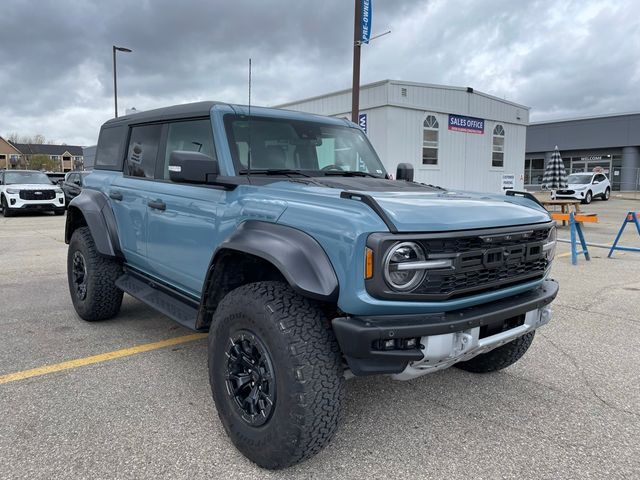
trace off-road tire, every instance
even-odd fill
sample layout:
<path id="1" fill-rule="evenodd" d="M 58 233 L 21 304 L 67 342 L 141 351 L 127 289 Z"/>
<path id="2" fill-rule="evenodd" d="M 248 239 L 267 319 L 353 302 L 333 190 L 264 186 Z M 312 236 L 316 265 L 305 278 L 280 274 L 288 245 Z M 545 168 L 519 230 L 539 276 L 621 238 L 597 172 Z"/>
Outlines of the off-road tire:
<path id="1" fill-rule="evenodd" d="M 503 369 L 517 362 L 526 352 L 530 346 L 535 336 L 535 330 L 504 345 L 484 354 L 481 354 L 467 361 L 456 363 L 455 366 L 466 371 L 477 373 L 489 373 Z"/>
<path id="2" fill-rule="evenodd" d="M 103 256 L 98 253 L 92 236 L 88 227 L 81 227 L 74 231 L 69 244 L 67 263 L 68 283 L 71 296 L 74 307 L 79 316 L 87 321 L 97 321 L 104 320 L 114 317 L 119 312 L 123 297 L 123 291 L 117 288 L 115 284 L 116 279 L 123 273 L 122 267 L 117 261 Z M 74 258 L 76 251 L 82 255 L 86 269 L 86 294 L 84 298 L 80 298 L 73 277 L 73 266 Z"/>
<path id="3" fill-rule="evenodd" d="M 610 197 L 610 188 L 607 188 L 605 191 L 605 192 L 602 197 L 603 202 L 604 201 L 608 201 Z"/>
<path id="4" fill-rule="evenodd" d="M 6 199 L 3 195 L 0 200 L 0 204 L 2 208 L 2 212 L 4 217 L 7 218 L 13 216 L 13 212 L 11 210 L 8 206 Z"/>
<path id="5" fill-rule="evenodd" d="M 591 191 L 589 190 L 587 193 L 585 198 L 583 199 L 581 203 L 584 204 L 590 204 L 593 198 L 593 195 Z"/>
<path id="6" fill-rule="evenodd" d="M 263 468 L 278 469 L 290 466 L 315 455 L 333 438 L 339 424 L 344 396 L 344 381 L 342 361 L 338 344 L 326 316 L 313 302 L 297 294 L 285 283 L 273 281 L 248 284 L 233 290 L 219 304 L 213 317 L 209 337 L 209 372 L 211 388 L 219 417 L 227 433 L 238 450 L 248 458 Z M 271 359 L 274 374 L 275 398 L 270 416 L 262 426 L 253 426 L 244 419 L 228 388 L 228 353 L 234 333 L 248 331 L 261 341 Z"/>

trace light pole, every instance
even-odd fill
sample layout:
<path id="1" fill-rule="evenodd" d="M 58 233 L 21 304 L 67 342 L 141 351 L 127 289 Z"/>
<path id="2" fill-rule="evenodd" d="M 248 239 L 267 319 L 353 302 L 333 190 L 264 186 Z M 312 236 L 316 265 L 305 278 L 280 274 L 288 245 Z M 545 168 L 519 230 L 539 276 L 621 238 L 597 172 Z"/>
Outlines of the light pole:
<path id="1" fill-rule="evenodd" d="M 116 58 L 116 51 L 128 53 L 132 52 L 132 50 L 128 48 L 124 47 L 120 47 L 113 45 L 113 68 L 114 90 L 114 95 L 115 115 L 116 119 L 118 116 L 117 93 L 117 79 Z"/>

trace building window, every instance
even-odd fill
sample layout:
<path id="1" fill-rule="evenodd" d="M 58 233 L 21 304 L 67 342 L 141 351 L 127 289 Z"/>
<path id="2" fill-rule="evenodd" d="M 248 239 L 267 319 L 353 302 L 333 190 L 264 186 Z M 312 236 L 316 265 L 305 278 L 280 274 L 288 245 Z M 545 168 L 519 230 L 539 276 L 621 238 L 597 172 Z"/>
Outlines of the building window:
<path id="1" fill-rule="evenodd" d="M 492 155 L 492 167 L 503 168 L 504 166 L 504 145 L 505 133 L 504 129 L 502 125 L 499 124 L 495 126 L 493 132 Z"/>
<path id="2" fill-rule="evenodd" d="M 76 161 L 80 161 L 82 160 L 82 156 L 74 156 L 74 160 Z"/>
<path id="3" fill-rule="evenodd" d="M 61 158 L 57 155 L 52 155 L 50 156 L 51 160 L 57 161 Z"/>
<path id="4" fill-rule="evenodd" d="M 439 130 L 439 123 L 434 115 L 428 115 L 423 123 L 423 135 L 422 158 L 422 165 L 438 165 L 438 152 Z"/>

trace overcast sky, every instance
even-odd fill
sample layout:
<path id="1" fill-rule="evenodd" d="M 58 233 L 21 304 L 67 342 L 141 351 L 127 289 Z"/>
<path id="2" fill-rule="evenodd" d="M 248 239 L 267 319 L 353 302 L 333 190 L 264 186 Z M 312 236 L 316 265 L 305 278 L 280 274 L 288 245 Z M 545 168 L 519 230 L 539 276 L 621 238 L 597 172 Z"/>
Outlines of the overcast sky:
<path id="1" fill-rule="evenodd" d="M 253 104 L 272 105 L 351 87 L 353 0 L 115 0 L 89 1 L 73 0 L 37 1 L 2 0 L 0 19 L 0 136 L 15 132 L 24 135 L 43 134 L 48 139 L 70 144 L 93 145 L 100 125 L 113 115 L 112 43 L 132 48 L 135 52 L 118 56 L 119 107 L 122 114 L 126 108 L 145 109 L 205 99 L 247 103 L 247 58 L 253 57 Z M 373 34 L 392 29 L 392 33 L 363 47 L 362 84 L 388 78 L 460 86 L 467 86 L 532 107 L 531 120 L 538 120 L 640 110 L 640 2 L 636 0 L 619 1 L 431 0 L 373 0 Z"/>

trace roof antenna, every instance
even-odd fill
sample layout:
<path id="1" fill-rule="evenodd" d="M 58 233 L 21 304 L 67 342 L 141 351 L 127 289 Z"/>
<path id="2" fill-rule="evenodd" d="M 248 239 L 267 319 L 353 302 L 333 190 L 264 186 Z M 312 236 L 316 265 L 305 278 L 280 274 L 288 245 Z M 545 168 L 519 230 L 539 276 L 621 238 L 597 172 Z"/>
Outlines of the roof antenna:
<path id="1" fill-rule="evenodd" d="M 251 85 L 252 65 L 252 61 L 250 57 L 249 59 L 248 85 L 248 154 L 247 175 L 247 179 L 250 184 L 251 160 Z"/>

